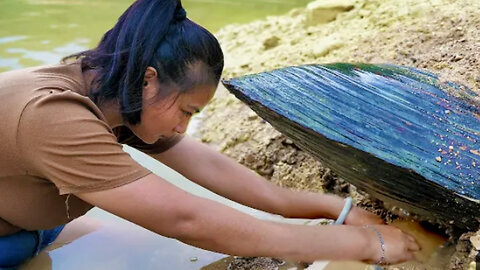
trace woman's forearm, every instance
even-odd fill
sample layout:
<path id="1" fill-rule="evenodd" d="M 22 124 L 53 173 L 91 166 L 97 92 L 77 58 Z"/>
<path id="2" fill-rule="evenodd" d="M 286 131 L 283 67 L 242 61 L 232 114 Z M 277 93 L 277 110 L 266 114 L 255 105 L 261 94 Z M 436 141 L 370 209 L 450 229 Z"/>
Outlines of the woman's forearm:
<path id="1" fill-rule="evenodd" d="M 223 193 L 228 195 L 229 198 L 245 205 L 265 211 L 291 218 L 318 218 L 322 217 L 329 218 L 336 218 L 341 211 L 344 205 L 344 200 L 338 196 L 302 191 L 298 191 L 278 186 L 256 174 L 244 166 L 239 164 L 227 157 L 222 156 L 217 159 L 227 159 L 222 162 L 217 163 L 217 172 L 221 171 L 220 175 L 224 175 L 224 179 L 229 182 Z"/>
<path id="2" fill-rule="evenodd" d="M 191 222 L 192 227 L 185 230 L 185 234 L 179 238 L 179 240 L 198 247 L 223 253 L 244 256 L 257 256 L 276 257 L 298 261 L 311 261 L 324 259 L 343 260 L 366 260 L 374 257 L 375 250 L 371 250 L 371 240 L 368 233 L 364 228 L 353 226 L 310 226 L 285 224 L 262 221 L 221 205 L 208 202 L 202 207 L 209 210 L 199 212 Z"/>
<path id="3" fill-rule="evenodd" d="M 319 217 L 335 219 L 343 209 L 345 202 L 342 198 L 335 195 L 323 194 L 303 191 L 285 190 L 280 191 L 283 199 L 281 208 L 282 210 L 282 216 L 290 218 L 321 218 Z"/>
<path id="4" fill-rule="evenodd" d="M 260 177 L 245 167 L 239 164 L 230 158 L 191 138 L 185 137 L 182 141 L 166 152 L 152 156 L 181 174 L 192 181 L 222 196 L 247 206 L 272 213 L 278 214 L 279 207 L 282 199 L 277 195 L 275 185 Z"/>
<path id="5" fill-rule="evenodd" d="M 407 252 L 408 244 L 413 251 L 418 250 L 413 241 L 396 228 L 385 226 L 380 226 L 375 229 L 369 229 L 358 226 L 315 226 L 282 224 L 259 220 L 214 201 L 194 196 L 176 187 L 155 174 L 149 174 L 139 179 L 118 187 L 106 190 L 84 193 L 78 193 L 74 195 L 87 202 L 145 228 L 165 236 L 178 239 L 201 248 L 229 254 L 248 256 L 270 256 L 302 261 L 311 261 L 321 259 L 348 260 L 378 260 L 381 255 L 379 251 L 379 243 L 387 243 L 386 256 L 393 262 L 410 258 L 412 253 Z M 385 241 L 381 240 L 380 233 Z"/>
<path id="6" fill-rule="evenodd" d="M 79 198 L 89 203 L 163 236 L 170 237 L 201 248 L 228 254 L 246 256 L 268 256 L 303 261 L 312 261 L 320 259 L 336 259 L 363 260 L 375 258 L 377 243 L 373 244 L 377 236 L 361 227 L 355 226 L 320 226 L 292 225 L 269 222 L 260 220 L 214 201 L 191 195 L 152 173 L 133 182 L 108 190 L 74 194 Z"/>
<path id="7" fill-rule="evenodd" d="M 264 179 L 247 168 L 228 157 L 219 153 L 207 146 L 190 138 L 186 137 L 177 145 L 168 151 L 159 155 L 152 156 L 159 160 L 182 174 L 189 179 L 210 190 L 220 195 L 247 206 L 287 217 L 306 218 L 317 218 L 321 217 L 336 218 L 343 207 L 343 200 L 337 196 L 316 194 L 316 193 L 295 191 L 280 187 Z"/>

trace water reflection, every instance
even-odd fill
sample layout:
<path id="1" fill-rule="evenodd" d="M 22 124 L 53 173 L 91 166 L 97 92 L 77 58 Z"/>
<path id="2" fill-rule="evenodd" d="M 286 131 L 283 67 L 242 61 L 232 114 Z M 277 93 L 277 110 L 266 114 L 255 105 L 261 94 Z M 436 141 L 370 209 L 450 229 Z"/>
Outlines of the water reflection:
<path id="1" fill-rule="evenodd" d="M 0 37 L 0 44 L 8 43 L 17 41 L 22 40 L 28 37 L 24 36 L 12 36 L 8 37 L 8 36 L 6 37 Z"/>
<path id="2" fill-rule="evenodd" d="M 63 46 L 57 47 L 47 51 L 34 51 L 21 48 L 8 48 L 4 51 L 8 54 L 19 54 L 16 59 L 21 58 L 33 60 L 45 65 L 58 63 L 64 56 L 69 55 L 73 53 L 83 51 L 88 49 L 89 40 L 85 39 L 81 39 L 68 43 Z M 45 40 L 40 43 L 45 44 L 49 44 L 51 41 Z M 0 59 L 0 67 L 1 67 L 5 59 Z M 19 64 L 17 59 L 16 63 L 19 68 L 24 67 Z"/>
<path id="3" fill-rule="evenodd" d="M 17 58 L 0 58 L 0 69 L 10 70 L 23 68 L 22 67 L 19 62 L 19 59 Z"/>
<path id="4" fill-rule="evenodd" d="M 23 270 L 36 269 L 109 269 L 173 269 L 184 270 L 197 269 L 206 264 L 224 257 L 224 255 L 203 250 L 183 244 L 173 239 L 165 238 L 126 222 L 108 222 L 102 221 L 102 225 L 98 226 L 76 240 L 62 247 L 54 249 L 48 252 L 43 252 L 36 258 L 22 268 Z M 190 261 L 191 257 L 196 257 L 197 261 Z"/>
<path id="5" fill-rule="evenodd" d="M 55 63 L 64 56 L 95 46 L 103 34 L 107 30 L 114 24 L 121 13 L 131 4 L 133 0 L 81 0 L 71 1 L 49 0 L 1 0 L 0 5 L 0 72 L 30 66 Z M 244 0 L 240 2 L 235 0 L 184 0 L 183 3 L 188 12 L 188 16 L 213 32 L 217 31 L 220 27 L 230 23 L 243 23 L 274 14 L 282 14 L 295 7 L 305 6 L 310 0 Z M 16 58 L 19 60 L 14 62 L 10 58 Z"/>

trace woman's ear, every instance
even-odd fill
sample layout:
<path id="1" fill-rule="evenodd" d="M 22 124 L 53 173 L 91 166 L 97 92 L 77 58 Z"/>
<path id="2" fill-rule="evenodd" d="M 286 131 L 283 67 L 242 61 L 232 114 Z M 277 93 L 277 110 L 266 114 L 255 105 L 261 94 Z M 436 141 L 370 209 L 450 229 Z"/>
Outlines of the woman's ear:
<path id="1" fill-rule="evenodd" d="M 145 72 L 143 86 L 143 96 L 145 100 L 149 100 L 154 97 L 157 93 L 158 89 L 158 83 L 159 85 L 158 78 L 158 74 L 155 68 L 148 66 Z"/>
<path id="2" fill-rule="evenodd" d="M 144 78 L 144 82 L 148 83 L 147 84 L 151 82 L 151 80 L 157 80 L 158 77 L 156 76 L 158 75 L 156 69 L 150 66 L 148 66 L 145 72 Z"/>

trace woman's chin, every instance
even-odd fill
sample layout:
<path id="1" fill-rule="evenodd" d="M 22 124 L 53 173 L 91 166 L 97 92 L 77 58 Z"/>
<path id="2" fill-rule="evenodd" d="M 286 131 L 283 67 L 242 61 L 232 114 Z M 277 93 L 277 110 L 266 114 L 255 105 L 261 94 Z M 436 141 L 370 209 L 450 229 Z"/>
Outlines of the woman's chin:
<path id="1" fill-rule="evenodd" d="M 159 138 L 155 137 L 149 137 L 147 138 L 143 137 L 139 137 L 144 143 L 149 144 L 153 144 L 158 141 Z"/>

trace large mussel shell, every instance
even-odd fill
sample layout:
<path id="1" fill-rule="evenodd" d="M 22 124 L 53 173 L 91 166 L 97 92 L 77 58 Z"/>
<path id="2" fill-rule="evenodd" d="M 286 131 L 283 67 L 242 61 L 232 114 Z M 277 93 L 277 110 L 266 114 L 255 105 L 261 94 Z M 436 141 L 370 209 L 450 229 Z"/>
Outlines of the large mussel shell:
<path id="1" fill-rule="evenodd" d="M 378 198 L 425 218 L 451 223 L 463 229 L 478 229 L 480 214 L 480 110 L 470 101 L 478 96 L 465 87 L 449 82 L 442 82 L 435 74 L 411 68 L 391 65 L 351 64 L 337 64 L 295 66 L 222 81 L 226 88 L 282 133 L 292 139 L 298 147 L 311 154 L 347 181 Z M 454 96 L 450 93 L 462 93 L 462 97 Z"/>

